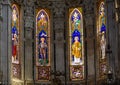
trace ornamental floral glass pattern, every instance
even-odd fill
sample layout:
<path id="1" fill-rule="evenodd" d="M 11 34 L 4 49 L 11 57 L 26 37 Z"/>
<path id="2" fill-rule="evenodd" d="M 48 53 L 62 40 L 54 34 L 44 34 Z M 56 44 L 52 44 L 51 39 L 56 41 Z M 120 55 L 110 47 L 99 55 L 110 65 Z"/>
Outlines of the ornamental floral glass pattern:
<path id="1" fill-rule="evenodd" d="M 20 68 L 20 63 L 19 50 L 19 27 L 20 29 L 19 24 L 20 24 L 19 20 L 20 22 L 19 15 L 19 10 L 17 5 L 15 4 L 13 4 L 12 7 L 12 31 L 11 29 L 12 33 L 11 31 L 12 37 L 12 71 L 13 77 L 18 78 L 20 78 L 21 73 Z"/>
<path id="2" fill-rule="evenodd" d="M 83 80 L 84 78 L 84 49 L 83 34 L 83 21 L 82 12 L 82 8 L 75 8 L 73 9 L 69 9 L 69 35 L 70 39 L 69 37 L 70 44 L 69 48 L 70 50 L 70 54 L 69 58 L 70 62 L 70 79 L 73 80 Z"/>
<path id="3" fill-rule="evenodd" d="M 36 74 L 37 80 L 49 80 L 50 78 L 50 74 L 49 76 L 50 72 L 50 32 L 49 34 L 50 30 L 50 25 L 49 16 L 46 10 L 42 9 L 37 13 L 36 20 L 36 62 L 37 70 L 36 68 L 37 72 L 37 76 Z"/>
<path id="4" fill-rule="evenodd" d="M 104 2 L 101 2 L 99 8 L 99 15 L 98 13 L 99 17 L 99 21 L 98 26 L 99 24 L 98 28 L 99 28 L 97 31 L 98 37 L 99 41 L 98 39 L 99 43 L 99 63 L 100 61 L 99 67 L 100 71 L 99 69 L 100 75 L 100 77 L 104 77 L 105 72 L 106 74 L 107 68 L 106 54 L 106 23 L 105 10 L 105 6 Z"/>

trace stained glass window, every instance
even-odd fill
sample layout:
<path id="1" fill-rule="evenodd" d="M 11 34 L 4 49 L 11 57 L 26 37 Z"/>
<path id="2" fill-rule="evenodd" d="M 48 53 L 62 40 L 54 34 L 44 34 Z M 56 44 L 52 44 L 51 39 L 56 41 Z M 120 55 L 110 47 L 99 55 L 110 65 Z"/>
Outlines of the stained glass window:
<path id="1" fill-rule="evenodd" d="M 98 39 L 99 45 L 99 59 L 100 65 L 99 63 L 100 68 L 99 66 L 100 71 L 99 69 L 100 75 L 100 77 L 104 77 L 105 72 L 106 74 L 107 68 L 106 54 L 106 18 L 105 14 L 106 16 L 105 10 L 105 6 L 104 2 L 101 2 L 99 8 L 99 12 L 98 17 L 99 15 L 99 21 L 98 19 L 99 23 L 98 21 L 98 27 L 97 31 L 98 37 L 99 41 Z"/>
<path id="2" fill-rule="evenodd" d="M 70 55 L 69 57 L 70 63 L 70 79 L 73 80 L 83 80 L 84 78 L 84 43 L 83 39 L 84 41 L 83 34 L 83 21 L 82 12 L 82 8 L 74 8 L 69 9 L 69 38 L 70 46 L 69 44 L 70 49 L 69 47 L 70 51 Z"/>
<path id="3" fill-rule="evenodd" d="M 36 72 L 37 72 L 36 76 L 37 80 L 49 80 L 50 78 L 50 23 L 48 10 L 41 9 L 41 11 L 40 9 L 36 16 Z"/>
<path id="4" fill-rule="evenodd" d="M 19 27 L 20 29 L 19 24 L 20 24 L 19 19 L 20 21 L 19 16 L 19 10 L 17 5 L 15 4 L 13 4 L 12 7 L 12 31 L 11 29 L 12 33 L 11 32 L 12 36 L 12 69 L 13 73 L 12 71 L 14 77 L 19 78 L 20 78 L 20 63 L 19 50 Z"/>

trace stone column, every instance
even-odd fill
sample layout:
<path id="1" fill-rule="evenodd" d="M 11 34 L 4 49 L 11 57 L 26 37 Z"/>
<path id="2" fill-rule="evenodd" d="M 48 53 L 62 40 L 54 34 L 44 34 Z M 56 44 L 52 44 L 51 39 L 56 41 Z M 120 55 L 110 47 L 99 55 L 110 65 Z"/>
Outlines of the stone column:
<path id="1" fill-rule="evenodd" d="M 119 72 L 118 70 L 119 73 L 118 74 L 120 80 L 120 1 L 118 0 L 117 0 L 118 2 L 118 63 L 119 61 L 118 66 L 119 70 L 118 68 Z"/>
<path id="2" fill-rule="evenodd" d="M 25 42 L 24 47 L 25 45 L 24 49 L 25 48 L 24 64 L 25 64 L 24 67 L 25 75 L 24 73 L 25 79 L 25 85 L 33 84 L 34 67 L 33 66 L 34 64 L 33 63 L 34 59 L 33 50 L 34 52 L 33 48 L 34 50 L 33 45 L 33 36 L 34 22 L 34 1 L 32 0 L 27 0 L 23 3 L 25 3 L 24 12 L 24 26 L 25 34 L 24 32 Z"/>
<path id="3" fill-rule="evenodd" d="M 65 55 L 64 42 L 65 36 L 64 35 L 64 31 L 65 27 L 64 29 L 65 18 L 64 13 L 65 13 L 64 6 L 65 8 L 64 2 L 59 1 L 55 1 L 54 3 L 53 1 L 53 11 L 54 9 L 53 14 L 53 25 L 54 39 L 55 53 L 54 57 L 55 59 L 54 63 L 55 65 L 55 69 L 54 67 L 55 71 L 59 72 L 57 71 L 64 73 L 65 71 L 65 62 L 64 58 L 67 57 Z M 63 78 L 61 78 L 62 82 L 65 82 L 63 80 L 65 79 Z"/>
<path id="4" fill-rule="evenodd" d="M 5 85 L 9 85 L 10 81 L 9 80 L 11 76 L 10 75 L 10 69 L 9 71 L 10 67 L 9 65 L 12 64 L 10 62 L 11 54 L 10 50 L 11 52 L 10 48 L 11 42 L 10 43 L 11 35 L 10 37 L 11 29 L 11 8 L 9 2 L 9 0 L 6 0 L 2 2 L 1 17 L 2 15 L 3 20 L 1 26 L 0 33 L 1 31 L 0 36 L 0 44 L 1 44 L 0 48 L 1 46 L 0 51 L 0 56 L 1 60 L 0 58 L 1 62 L 0 60 L 1 65 L 0 68 L 3 74 L 2 80 Z"/>
<path id="5" fill-rule="evenodd" d="M 0 1 L 0 36 L 1 34 L 1 28 L 2 26 L 1 27 L 2 23 L 2 15 L 1 17 L 2 9 L 2 1 Z M 1 66 L 0 69 L 0 84 L 2 81 L 2 76 L 3 74 L 1 70 Z M 0 67 L 1 65 L 1 55 L 0 57 Z M 1 42 L 1 36 L 0 38 L 0 44 Z M 0 55 L 1 53 L 1 49 L 0 50 Z M 0 47 L 1 48 L 1 44 Z"/>
<path id="6" fill-rule="evenodd" d="M 119 13 L 120 9 L 119 11 L 119 5 L 118 0 L 115 0 L 114 3 L 115 7 L 114 5 L 115 11 L 115 19 L 114 17 L 115 21 L 115 25 L 116 33 L 115 32 L 116 36 L 116 44 L 117 42 L 116 47 L 117 47 L 116 51 L 115 62 L 115 67 L 116 71 L 115 74 L 117 78 L 119 74 Z"/>
<path id="7" fill-rule="evenodd" d="M 108 54 L 109 62 L 109 68 L 108 66 L 109 69 L 107 70 L 112 70 L 113 72 L 113 74 L 116 70 L 117 69 L 115 64 L 115 60 L 117 57 L 117 34 L 116 36 L 117 28 L 115 26 L 115 21 L 116 23 L 115 18 L 115 8 L 114 1 L 108 0 L 106 0 L 106 13 L 107 17 L 106 15 L 107 19 L 107 32 L 108 44 L 109 44 L 111 48 L 109 49 L 113 52 L 110 54 Z"/>
<path id="8" fill-rule="evenodd" d="M 84 3 L 84 9 L 83 7 L 84 11 L 84 16 L 83 14 L 84 18 L 83 17 L 84 21 L 84 27 L 85 35 L 84 33 L 85 39 L 84 43 L 85 41 L 85 73 L 86 77 L 84 77 L 88 80 L 86 81 L 87 83 L 85 84 L 88 84 L 89 81 L 92 81 L 92 85 L 93 85 L 96 78 L 94 77 L 96 77 L 96 73 L 94 72 L 96 72 L 95 63 L 97 61 L 94 61 L 95 56 L 96 58 L 95 53 L 95 40 L 94 40 L 96 35 L 95 30 L 96 30 L 95 25 L 96 21 L 95 19 L 94 4 L 94 0 L 85 0 Z M 92 4 L 89 4 L 90 3 Z"/>

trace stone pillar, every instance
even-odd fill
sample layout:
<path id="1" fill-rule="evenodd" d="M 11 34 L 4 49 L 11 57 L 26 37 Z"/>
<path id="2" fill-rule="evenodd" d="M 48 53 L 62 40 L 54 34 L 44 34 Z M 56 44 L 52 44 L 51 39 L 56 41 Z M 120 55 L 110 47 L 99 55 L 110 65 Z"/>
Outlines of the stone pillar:
<path id="1" fill-rule="evenodd" d="M 3 78 L 2 76 L 2 80 L 5 85 L 9 85 L 10 81 L 9 81 L 11 76 L 10 75 L 10 70 L 8 69 L 12 69 L 10 67 L 11 62 L 10 64 L 11 52 L 10 53 L 11 49 L 10 51 L 11 41 L 10 43 L 11 35 L 10 37 L 11 29 L 11 8 L 9 2 L 9 0 L 6 0 L 2 2 L 1 15 L 3 19 L 2 22 L 0 32 L 1 32 L 0 35 L 0 46 L 1 44 L 0 48 L 1 46 L 0 51 L 0 58 L 1 62 L 0 60 L 1 65 L 0 68 L 2 72 Z"/>
<path id="2" fill-rule="evenodd" d="M 2 9 L 2 1 L 0 1 L 0 32 L 1 30 L 2 25 L 1 27 L 2 24 L 2 15 L 1 17 Z M 1 66 L 0 69 L 0 84 L 2 81 L 2 79 L 3 75 L 2 77 L 3 74 L 1 70 Z M 0 67 L 1 65 L 1 55 L 0 57 Z M 0 44 L 1 42 L 1 37 L 0 38 Z M 1 49 L 0 50 L 0 55 L 1 53 Z M 0 34 L 1 35 L 1 31 Z M 1 48 L 1 44 L 0 47 Z"/>
<path id="3" fill-rule="evenodd" d="M 53 25 L 54 39 L 55 53 L 54 57 L 55 59 L 54 63 L 55 65 L 55 69 L 54 67 L 55 71 L 59 72 L 57 71 L 64 73 L 65 71 L 65 62 L 64 58 L 67 57 L 65 55 L 64 42 L 65 36 L 64 35 L 64 31 L 65 27 L 64 29 L 65 18 L 64 14 L 65 12 L 64 8 L 65 6 L 64 2 L 59 1 L 55 1 L 54 3 L 53 1 L 53 11 L 54 9 L 53 14 Z M 63 78 L 61 78 L 62 82 L 65 82 L 63 80 L 65 79 Z"/>
<path id="4" fill-rule="evenodd" d="M 119 70 L 118 68 L 119 72 L 118 70 L 119 74 L 118 72 L 119 76 L 119 80 L 120 78 L 120 11 L 119 14 L 119 19 L 118 30 L 119 30 L 118 33 L 118 63 L 119 61 L 118 66 Z M 120 9 L 120 8 L 119 7 L 119 9 Z"/>
<path id="5" fill-rule="evenodd" d="M 25 53 L 24 60 L 25 58 L 24 63 L 25 64 L 24 67 L 25 75 L 24 73 L 25 79 L 25 85 L 28 85 L 33 83 L 34 69 L 33 65 L 35 65 L 33 63 L 34 59 L 33 50 L 34 52 L 33 48 L 34 50 L 33 45 L 33 36 L 34 22 L 35 18 L 34 17 L 34 1 L 32 0 L 27 0 L 23 3 L 25 3 L 24 12 L 24 25 L 25 35 L 24 33 L 25 41 L 25 52 L 24 50 Z"/>
<path id="6" fill-rule="evenodd" d="M 88 80 L 86 82 L 92 81 L 94 85 L 95 77 L 96 77 L 96 73 L 94 72 L 96 72 L 95 63 L 97 61 L 94 61 L 95 56 L 96 58 L 95 53 L 95 40 L 94 40 L 96 35 L 95 30 L 96 30 L 95 25 L 96 20 L 95 19 L 94 4 L 94 0 L 90 1 L 92 0 L 85 0 L 84 3 L 84 16 L 83 14 L 84 18 L 83 17 L 85 24 L 84 22 L 84 27 L 85 35 L 84 33 L 85 39 L 85 44 L 86 42 L 85 47 L 85 73 L 86 77 L 84 77 Z M 87 82 L 86 84 L 88 84 Z M 89 4 L 90 3 L 92 4 Z"/>
<path id="7" fill-rule="evenodd" d="M 114 5 L 115 9 L 115 24 L 116 34 L 115 32 L 116 36 L 116 44 L 117 42 L 116 47 L 117 47 L 116 52 L 115 60 L 115 64 L 116 74 L 115 72 L 116 78 L 119 74 L 119 13 L 120 9 L 119 11 L 119 5 L 118 0 L 115 0 L 114 3 L 115 7 Z"/>
<path id="8" fill-rule="evenodd" d="M 115 8 L 114 1 L 108 0 L 106 0 L 106 6 L 107 20 L 107 33 L 108 43 L 110 46 L 111 48 L 109 49 L 113 51 L 112 52 L 111 54 L 108 54 L 109 61 L 109 65 L 108 70 L 112 70 L 113 72 L 113 74 L 116 70 L 117 69 L 115 65 L 115 60 L 117 57 L 117 34 L 116 36 L 117 28 L 115 26 L 115 21 L 116 23 L 115 18 Z"/>
<path id="9" fill-rule="evenodd" d="M 118 2 L 118 63 L 119 61 L 118 66 L 119 70 L 118 68 L 119 72 L 118 70 L 119 73 L 118 74 L 120 80 L 120 1 L 118 0 L 117 0 Z"/>

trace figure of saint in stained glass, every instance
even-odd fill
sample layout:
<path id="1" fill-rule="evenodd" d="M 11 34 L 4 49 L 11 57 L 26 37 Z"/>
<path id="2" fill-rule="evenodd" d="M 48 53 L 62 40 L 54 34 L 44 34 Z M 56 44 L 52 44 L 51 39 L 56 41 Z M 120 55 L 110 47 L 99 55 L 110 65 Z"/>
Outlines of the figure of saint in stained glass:
<path id="1" fill-rule="evenodd" d="M 50 61 L 50 32 L 49 34 L 50 30 L 50 28 L 49 24 L 50 26 L 49 17 L 48 13 L 49 15 L 49 10 L 45 9 L 42 9 L 38 11 L 36 18 L 36 69 L 37 67 L 36 74 L 36 79 L 42 81 L 46 81 L 50 80 L 50 68 L 51 70 Z"/>
<path id="2" fill-rule="evenodd" d="M 106 40 L 104 36 L 104 34 L 103 32 L 100 43 L 101 47 L 102 57 L 103 60 L 105 58 L 105 54 L 106 46 Z"/>
<path id="3" fill-rule="evenodd" d="M 47 38 L 47 33 L 48 29 L 47 31 L 48 27 L 48 20 L 47 16 L 44 11 L 41 11 L 38 16 L 37 20 L 37 24 L 38 36 L 38 42 L 39 40 L 38 45 L 38 61 L 39 65 L 47 65 L 49 61 L 48 56 L 48 51 Z"/>
<path id="4" fill-rule="evenodd" d="M 80 41 L 80 30 L 79 32 L 80 28 L 80 14 L 76 11 L 72 13 L 74 14 L 73 15 L 71 19 L 72 21 L 72 29 L 74 30 L 72 34 L 72 64 L 74 65 L 78 65 L 82 64 L 82 45 Z"/>
<path id="5" fill-rule="evenodd" d="M 104 59 L 105 57 L 106 43 L 106 37 L 105 39 L 106 31 L 105 20 L 105 16 L 104 3 L 101 4 L 100 13 L 100 27 L 101 25 L 100 29 L 101 37 L 100 43 L 101 49 L 101 59 Z"/>
<path id="6" fill-rule="evenodd" d="M 83 80 L 84 78 L 84 52 L 83 37 L 83 27 L 82 12 L 82 8 L 71 8 L 69 11 L 70 16 L 69 19 L 69 26 L 70 42 L 70 79 L 73 80 Z"/>
<path id="7" fill-rule="evenodd" d="M 46 65 L 48 63 L 47 52 L 47 47 L 46 36 L 47 36 L 43 30 L 40 34 L 39 38 L 40 42 L 38 48 L 39 46 L 39 63 L 42 65 Z"/>
<path id="8" fill-rule="evenodd" d="M 73 59 L 74 64 L 79 64 L 80 63 L 82 59 L 81 50 L 81 44 L 79 40 L 79 38 L 80 37 L 76 36 L 74 37 L 74 41 L 72 45 L 72 54 L 74 57 L 74 61 Z"/>
<path id="9" fill-rule="evenodd" d="M 13 61 L 17 61 L 18 59 L 17 55 L 18 47 L 17 48 L 18 44 L 18 40 L 17 31 L 16 31 L 12 33 L 12 43 L 13 41 L 12 45 L 12 49 Z M 14 28 L 13 27 L 13 29 L 14 29 Z"/>
<path id="10" fill-rule="evenodd" d="M 13 7 L 12 18 L 12 62 L 14 63 L 18 63 L 19 59 L 18 61 L 18 29 L 17 31 L 18 21 L 17 23 L 18 19 L 18 16 L 16 8 L 17 9 L 14 5 Z"/>

